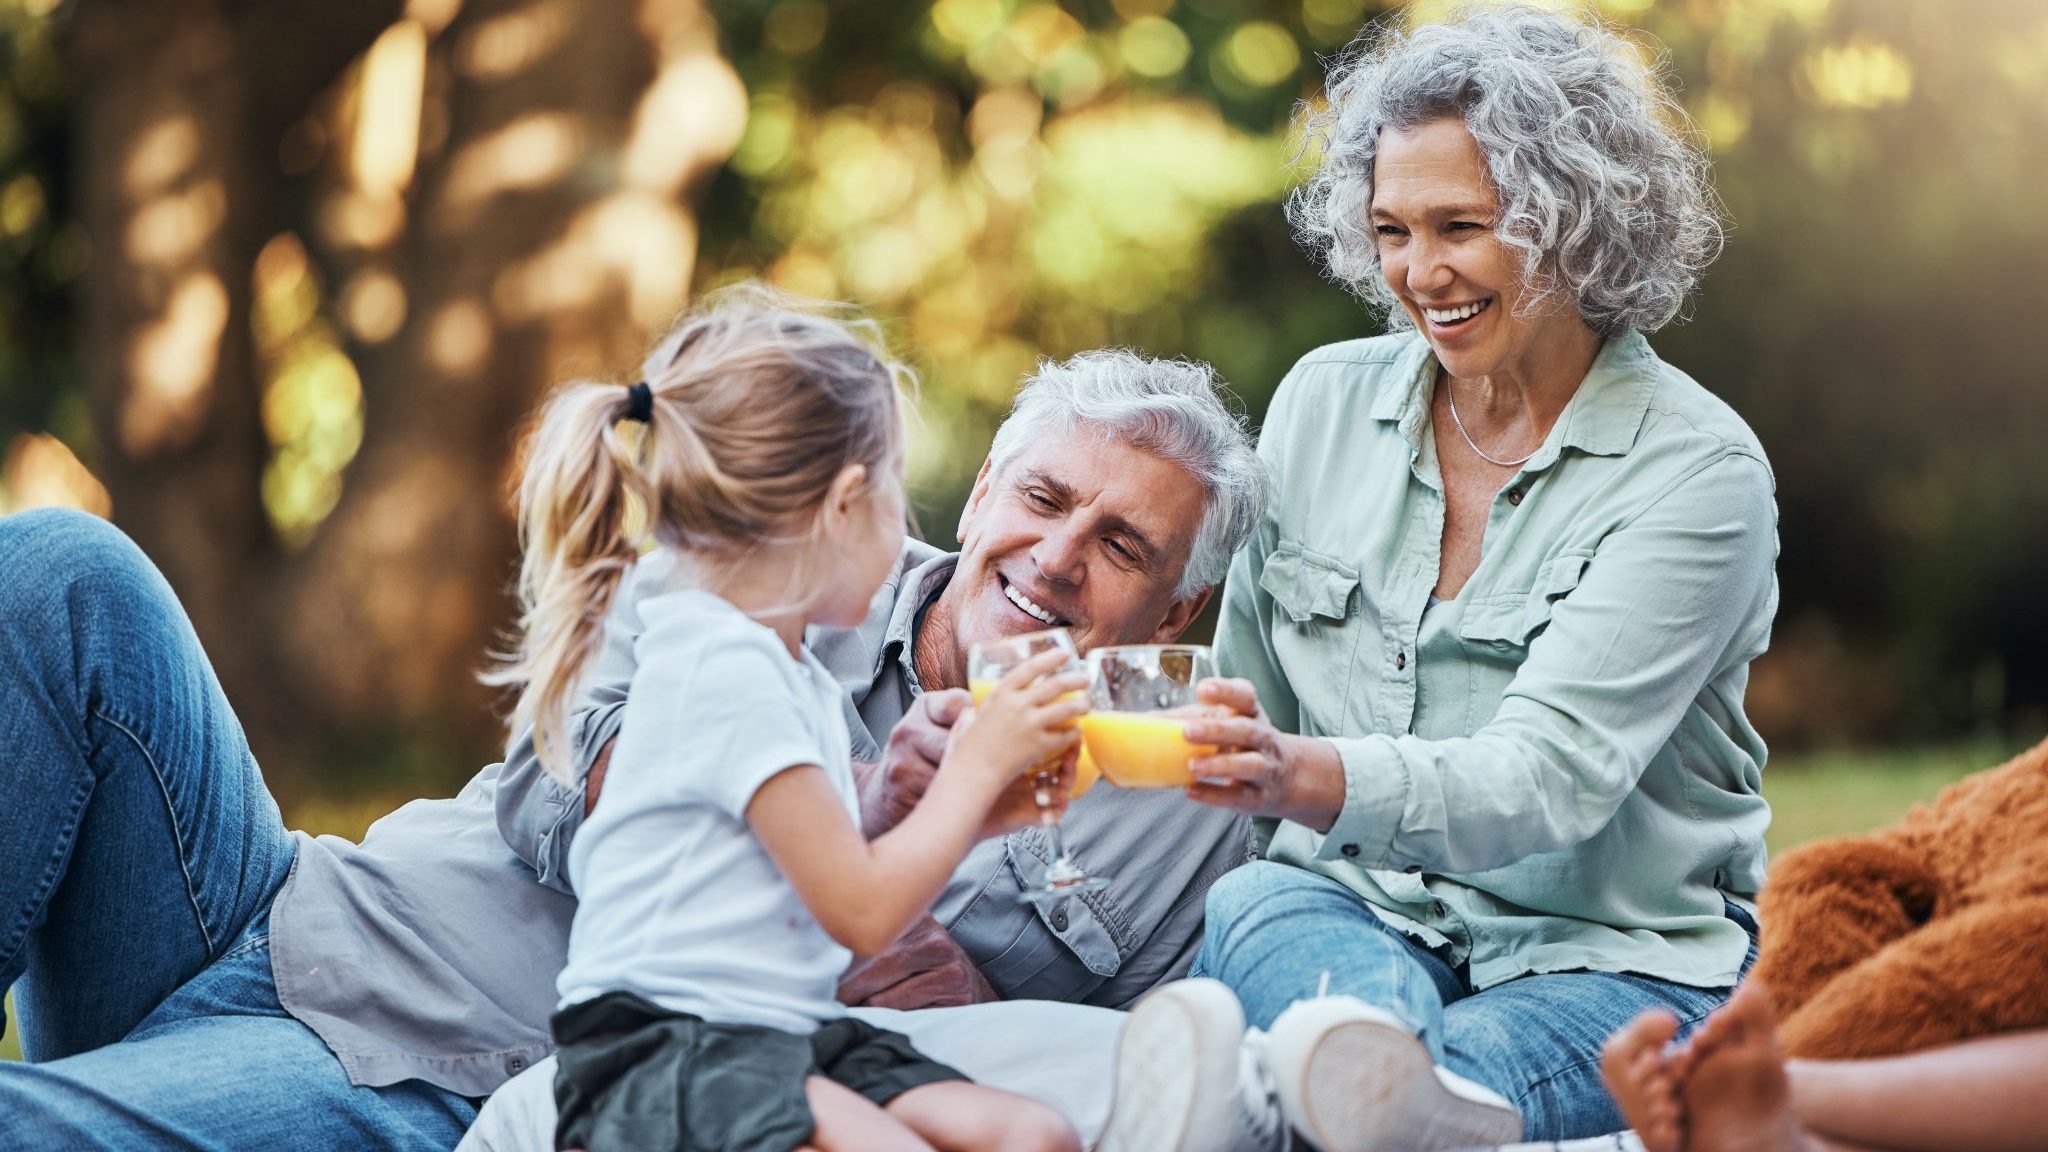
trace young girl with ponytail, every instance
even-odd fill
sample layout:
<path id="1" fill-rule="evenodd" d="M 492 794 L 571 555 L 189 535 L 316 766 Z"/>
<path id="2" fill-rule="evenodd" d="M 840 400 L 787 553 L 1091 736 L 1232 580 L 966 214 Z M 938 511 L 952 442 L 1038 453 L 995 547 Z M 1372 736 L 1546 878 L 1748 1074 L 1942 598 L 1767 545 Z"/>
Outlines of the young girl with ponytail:
<path id="1" fill-rule="evenodd" d="M 870 843 L 862 838 L 839 684 L 801 645 L 806 625 L 858 625 L 897 556 L 905 530 L 903 425 L 896 366 L 841 324 L 747 289 L 684 321 L 667 368 L 641 384 L 571 384 L 547 401 L 532 435 L 519 496 L 523 541 L 521 645 L 494 680 L 521 686 L 514 724 L 532 723 L 542 764 L 563 771 L 566 718 L 622 577 L 648 554 L 675 573 L 660 593 L 641 599 L 634 680 L 600 800 L 574 841 L 567 869 L 579 901 L 553 1025 L 559 1044 L 557 1148 L 706 1152 L 1078 1149 L 1072 1128 L 1045 1105 L 977 1085 L 921 1055 L 903 1038 L 846 1017 L 833 992 L 850 954 L 881 951 L 931 905 L 1009 783 L 1049 756 L 1073 754 L 1080 676 L 1057 673 L 1058 655 L 1020 666 L 959 730 L 926 796 L 896 829 Z"/>

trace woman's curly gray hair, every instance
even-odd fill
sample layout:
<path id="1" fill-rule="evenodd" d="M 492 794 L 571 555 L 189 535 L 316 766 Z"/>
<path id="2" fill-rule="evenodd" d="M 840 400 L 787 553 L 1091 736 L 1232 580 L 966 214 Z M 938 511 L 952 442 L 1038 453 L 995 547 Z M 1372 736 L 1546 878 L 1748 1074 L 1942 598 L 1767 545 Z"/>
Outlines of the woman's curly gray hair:
<path id="1" fill-rule="evenodd" d="M 1441 117 L 1459 117 L 1478 143 L 1500 201 L 1498 238 L 1524 253 L 1524 280 L 1539 298 L 1545 291 L 1570 291 L 1585 322 L 1604 336 L 1628 329 L 1652 332 L 1673 319 L 1724 241 L 1721 207 L 1689 120 L 1655 67 L 1646 67 L 1630 43 L 1595 22 L 1524 6 L 1463 10 L 1453 21 L 1405 30 L 1394 20 L 1368 28 L 1337 62 L 1328 78 L 1329 105 L 1305 120 L 1305 148 L 1322 147 L 1320 168 L 1290 199 L 1287 213 L 1299 240 L 1322 258 L 1331 277 L 1386 314 L 1393 329 L 1411 323 L 1382 277 L 1370 214 L 1379 137 L 1382 129 L 1409 130 Z"/>

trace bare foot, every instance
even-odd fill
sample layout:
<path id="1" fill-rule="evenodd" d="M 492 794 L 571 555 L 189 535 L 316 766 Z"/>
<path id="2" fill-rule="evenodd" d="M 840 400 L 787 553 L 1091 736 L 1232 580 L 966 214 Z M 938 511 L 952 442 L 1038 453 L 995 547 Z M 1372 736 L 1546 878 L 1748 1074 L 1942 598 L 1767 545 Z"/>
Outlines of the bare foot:
<path id="1" fill-rule="evenodd" d="M 1649 1152 L 1680 1152 L 1683 1134 L 1679 1076 L 1666 1052 L 1680 1023 L 1672 1013 L 1661 1009 L 1645 1012 L 1607 1041 L 1602 1054 L 1603 1077 L 1622 1113 Z"/>
<path id="2" fill-rule="evenodd" d="M 1777 1041 L 1775 1012 L 1769 992 L 1760 982 L 1752 981 L 1740 985 L 1728 1003 L 1705 1021 L 1693 1034 L 1679 1092 L 1683 1104 L 1684 1152 L 1807 1152 L 1810 1145 L 1801 1133 L 1793 1113 L 1783 1053 Z"/>

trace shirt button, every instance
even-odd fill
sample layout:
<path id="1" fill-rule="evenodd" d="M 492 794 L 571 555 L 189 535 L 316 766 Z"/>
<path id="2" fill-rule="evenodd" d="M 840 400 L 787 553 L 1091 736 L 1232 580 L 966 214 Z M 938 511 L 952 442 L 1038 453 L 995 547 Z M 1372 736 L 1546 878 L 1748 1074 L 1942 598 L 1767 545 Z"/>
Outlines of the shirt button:
<path id="1" fill-rule="evenodd" d="M 1510 490 L 1507 495 L 1508 500 L 1511 505 L 1518 506 L 1523 501 L 1524 495 L 1523 488 L 1517 487 Z"/>
<path id="2" fill-rule="evenodd" d="M 1440 900 L 1433 902 L 1432 909 L 1434 914 L 1439 917 L 1445 916 L 1447 912 L 1447 906 Z"/>
<path id="3" fill-rule="evenodd" d="M 1407 874 L 1412 875 L 1418 874 L 1422 871 L 1419 865 L 1408 865 L 1403 871 Z"/>
<path id="4" fill-rule="evenodd" d="M 1405 651 L 1397 652 L 1394 664 L 1397 670 L 1404 670 L 1407 662 Z"/>
<path id="5" fill-rule="evenodd" d="M 1066 910 L 1062 907 L 1053 911 L 1050 918 L 1052 926 L 1056 932 L 1065 932 L 1069 925 L 1069 919 Z"/>
<path id="6" fill-rule="evenodd" d="M 1342 845 L 1340 850 L 1344 856 L 1354 858 L 1360 854 L 1360 847 L 1355 843 L 1346 843 Z"/>
<path id="7" fill-rule="evenodd" d="M 522 1057 L 514 1056 L 507 1059 L 504 1066 L 508 1074 L 516 1076 L 526 1068 L 526 1062 Z"/>

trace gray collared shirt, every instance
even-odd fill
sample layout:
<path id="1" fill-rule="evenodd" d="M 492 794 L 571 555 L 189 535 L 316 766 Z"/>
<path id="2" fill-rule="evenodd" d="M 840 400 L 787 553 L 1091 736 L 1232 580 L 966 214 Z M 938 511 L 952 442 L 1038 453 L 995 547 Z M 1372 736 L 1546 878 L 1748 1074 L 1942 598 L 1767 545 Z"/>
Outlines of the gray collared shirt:
<path id="1" fill-rule="evenodd" d="M 467 1095 L 484 1095 L 554 1049 L 547 1028 L 574 908 L 564 865 L 583 814 L 583 786 L 565 786 L 539 769 L 528 734 L 520 735 L 504 763 L 487 767 L 453 799 L 412 802 L 373 825 L 361 843 L 300 834 L 300 852 L 271 913 L 273 968 L 282 1005 L 322 1037 L 357 1084 L 384 1085 L 415 1077 Z M 1248 857 L 1248 823 L 1240 816 L 1188 802 L 1176 792 L 1130 792 L 1099 786 L 1074 804 L 1064 822 L 1070 845 L 1087 867 L 1113 878 L 1110 888 L 1057 908 L 1034 909 L 1018 900 L 1019 874 L 1043 862 L 1045 846 L 1035 830 L 978 845 L 955 874 L 934 912 L 1001 995 L 1123 1007 L 1158 982 L 1183 975 L 1199 943 L 1203 895 L 1214 878 Z M 913 667 L 914 631 L 952 574 L 954 556 L 911 541 L 861 627 L 809 636 L 812 650 L 845 687 L 853 756 L 876 760 L 888 732 L 922 690 Z M 630 576 L 607 623 L 605 643 L 569 725 L 579 780 L 620 726 L 638 627 L 637 600 L 668 580 L 658 553 Z"/>

